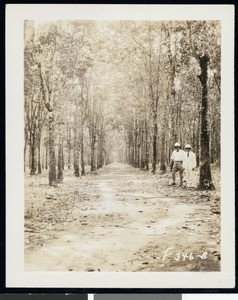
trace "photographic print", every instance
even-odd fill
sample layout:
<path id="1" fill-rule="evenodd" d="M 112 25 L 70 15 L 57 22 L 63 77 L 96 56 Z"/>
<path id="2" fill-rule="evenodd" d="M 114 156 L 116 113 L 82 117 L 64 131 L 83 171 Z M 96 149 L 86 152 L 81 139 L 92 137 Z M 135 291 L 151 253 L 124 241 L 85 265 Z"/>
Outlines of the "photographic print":
<path id="1" fill-rule="evenodd" d="M 25 270 L 67 271 L 220 271 L 220 65 L 220 23 L 212 21 L 148 22 L 125 21 L 105 22 L 83 21 L 61 21 L 39 24 L 35 21 L 25 21 L 24 69 L 25 127 Z"/>
<path id="2" fill-rule="evenodd" d="M 222 124 L 222 21 L 218 19 L 177 18 L 173 15 L 164 19 L 145 18 L 94 18 L 87 15 L 83 18 L 43 18 L 35 16 L 26 18 L 23 13 L 22 21 L 23 75 L 20 79 L 24 92 L 22 96 L 23 128 L 22 141 L 17 153 L 25 158 L 22 163 L 24 185 L 21 220 L 24 232 L 22 253 L 24 258 L 21 266 L 25 274 L 54 272 L 91 278 L 101 278 L 128 275 L 140 279 L 147 274 L 155 279 L 158 274 L 188 274 L 192 276 L 199 274 L 221 274 L 226 255 L 222 249 L 222 196 L 221 172 L 224 161 L 221 153 L 223 145 L 221 132 Z"/>

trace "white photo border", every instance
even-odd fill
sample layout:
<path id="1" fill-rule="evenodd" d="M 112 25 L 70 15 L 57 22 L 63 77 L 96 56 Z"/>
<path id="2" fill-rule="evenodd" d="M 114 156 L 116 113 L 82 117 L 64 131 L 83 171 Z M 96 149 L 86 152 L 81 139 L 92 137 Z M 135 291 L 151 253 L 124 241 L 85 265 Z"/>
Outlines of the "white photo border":
<path id="1" fill-rule="evenodd" d="M 147 288 L 155 289 L 164 288 L 234 288 L 235 284 L 235 210 L 234 159 L 234 5 L 111 5 L 51 4 L 6 4 L 6 11 L 6 287 L 45 288 Z M 24 272 L 24 178 L 23 159 L 24 137 L 24 91 L 23 87 L 24 81 L 23 58 L 24 50 L 24 20 L 35 20 L 46 20 L 145 20 L 221 20 L 221 157 L 221 272 L 101 272 L 97 273 L 79 272 Z"/>

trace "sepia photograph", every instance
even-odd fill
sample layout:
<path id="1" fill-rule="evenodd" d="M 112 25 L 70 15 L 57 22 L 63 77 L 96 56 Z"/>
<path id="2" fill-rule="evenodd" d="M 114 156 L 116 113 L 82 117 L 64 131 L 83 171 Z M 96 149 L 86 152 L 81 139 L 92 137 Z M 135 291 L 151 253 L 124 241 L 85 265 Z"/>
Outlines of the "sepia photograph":
<path id="1" fill-rule="evenodd" d="M 172 17 L 163 19 L 142 19 L 44 18 L 22 18 L 23 75 L 20 79 L 23 87 L 22 108 L 23 140 L 17 154 L 23 157 L 23 196 L 22 215 L 24 235 L 23 240 L 23 272 L 58 272 L 82 274 L 110 274 L 117 273 L 171 274 L 196 273 L 219 274 L 222 270 L 223 257 L 221 216 L 222 212 L 222 150 L 222 50 L 221 19 L 179 19 Z"/>
<path id="2" fill-rule="evenodd" d="M 101 22 L 85 21 L 65 21 L 49 22 L 25 21 L 24 76 L 25 143 L 24 147 L 25 169 L 25 266 L 27 270 L 64 271 L 216 271 L 220 270 L 220 43 L 220 23 L 205 21 L 132 22 L 128 21 Z"/>

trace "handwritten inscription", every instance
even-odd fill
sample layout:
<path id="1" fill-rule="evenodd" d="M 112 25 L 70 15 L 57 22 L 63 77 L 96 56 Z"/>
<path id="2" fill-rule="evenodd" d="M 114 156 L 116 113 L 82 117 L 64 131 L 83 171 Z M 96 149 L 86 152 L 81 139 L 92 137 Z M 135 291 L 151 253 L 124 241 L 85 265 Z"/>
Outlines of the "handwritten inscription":
<path id="1" fill-rule="evenodd" d="M 164 252 L 162 259 L 163 264 L 166 260 L 171 259 L 173 259 L 178 262 L 184 261 L 183 262 L 187 261 L 191 261 L 197 258 L 202 260 L 206 260 L 208 257 L 208 253 L 207 251 L 201 252 L 203 253 L 196 254 L 193 252 L 181 252 L 175 251 L 175 248 L 167 248 Z M 161 259 L 161 258 L 157 257 L 157 259 Z"/>

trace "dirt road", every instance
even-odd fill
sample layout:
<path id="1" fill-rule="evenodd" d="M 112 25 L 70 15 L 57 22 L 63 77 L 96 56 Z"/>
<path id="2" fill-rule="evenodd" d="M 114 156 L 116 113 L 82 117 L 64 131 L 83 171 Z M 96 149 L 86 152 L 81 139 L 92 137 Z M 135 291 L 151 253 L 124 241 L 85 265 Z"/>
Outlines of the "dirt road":
<path id="1" fill-rule="evenodd" d="M 71 175 L 72 171 L 64 171 L 64 181 L 56 187 L 48 187 L 46 174 L 39 175 L 34 177 L 26 176 L 25 185 L 25 267 L 26 271 L 89 271 L 93 272 L 114 271 L 118 272 L 125 271 L 218 271 L 220 267 L 220 205 L 219 190 L 208 192 L 203 192 L 185 189 L 181 187 L 168 185 L 170 174 L 162 175 L 153 175 L 149 172 L 141 171 L 126 165 L 114 164 L 81 178 L 76 178 Z"/>

